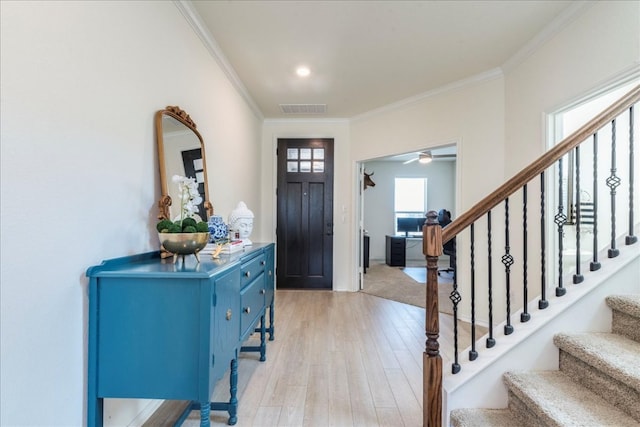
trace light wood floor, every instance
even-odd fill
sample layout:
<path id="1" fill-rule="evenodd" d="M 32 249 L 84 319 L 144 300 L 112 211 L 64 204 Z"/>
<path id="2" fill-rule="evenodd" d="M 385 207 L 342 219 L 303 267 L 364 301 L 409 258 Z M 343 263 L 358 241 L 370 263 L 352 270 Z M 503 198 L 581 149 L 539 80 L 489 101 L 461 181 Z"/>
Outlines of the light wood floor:
<path id="1" fill-rule="evenodd" d="M 244 353 L 240 356 L 238 394 L 239 399 L 238 426 L 420 426 L 422 422 L 422 355 L 424 348 L 424 309 L 361 293 L 321 291 L 298 291 L 278 290 L 276 296 L 276 324 L 275 341 L 268 341 L 267 362 L 259 362 L 257 353 Z M 441 344 L 445 370 L 449 370 L 452 329 L 451 316 L 443 314 L 441 318 Z M 218 384 L 213 396 L 213 401 L 228 401 L 228 373 Z M 227 425 L 227 413 L 213 411 L 211 417 L 211 425 Z M 199 413 L 194 411 L 184 425 L 193 426 L 199 424 Z M 155 421 L 146 425 L 159 425 L 158 417 L 153 416 Z"/>

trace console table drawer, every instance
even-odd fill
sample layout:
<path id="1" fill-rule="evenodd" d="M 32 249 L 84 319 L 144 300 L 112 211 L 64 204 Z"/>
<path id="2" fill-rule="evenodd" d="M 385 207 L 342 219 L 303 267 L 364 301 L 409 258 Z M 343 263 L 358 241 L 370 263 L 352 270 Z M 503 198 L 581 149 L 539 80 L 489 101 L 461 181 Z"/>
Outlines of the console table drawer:
<path id="1" fill-rule="evenodd" d="M 250 331 L 256 320 L 264 311 L 265 301 L 264 274 L 260 272 L 259 276 L 255 277 L 255 280 L 247 286 L 241 291 L 241 335 L 243 341 Z"/>
<path id="2" fill-rule="evenodd" d="M 253 258 L 249 261 L 247 263 L 243 263 L 241 267 L 241 287 L 243 288 L 250 283 L 256 278 L 264 271 L 265 265 L 265 258 L 264 254 L 260 254 L 260 255 Z"/>

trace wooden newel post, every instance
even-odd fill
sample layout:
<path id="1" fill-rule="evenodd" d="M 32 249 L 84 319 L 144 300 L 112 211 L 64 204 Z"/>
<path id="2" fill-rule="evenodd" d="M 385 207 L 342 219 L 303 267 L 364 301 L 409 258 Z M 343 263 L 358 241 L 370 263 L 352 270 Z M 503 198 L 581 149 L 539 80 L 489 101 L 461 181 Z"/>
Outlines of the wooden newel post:
<path id="1" fill-rule="evenodd" d="M 425 331 L 426 335 L 425 351 L 423 355 L 423 427 L 442 427 L 442 359 L 439 352 L 439 345 L 438 341 L 439 333 L 438 279 L 438 258 L 442 253 L 443 248 L 442 241 L 442 229 L 437 220 L 437 212 L 429 211 L 426 215 L 426 221 L 423 227 L 423 252 L 426 257 L 427 267 Z"/>

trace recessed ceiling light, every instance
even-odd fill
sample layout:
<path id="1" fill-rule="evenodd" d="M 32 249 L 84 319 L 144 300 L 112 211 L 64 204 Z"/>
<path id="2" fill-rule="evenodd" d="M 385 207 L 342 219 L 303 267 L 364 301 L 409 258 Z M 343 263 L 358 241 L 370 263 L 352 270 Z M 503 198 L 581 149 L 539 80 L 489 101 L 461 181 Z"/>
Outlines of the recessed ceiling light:
<path id="1" fill-rule="evenodd" d="M 301 66 L 296 69 L 296 71 L 297 75 L 301 77 L 305 77 L 309 75 L 310 74 L 310 70 L 308 67 L 304 66 Z"/>

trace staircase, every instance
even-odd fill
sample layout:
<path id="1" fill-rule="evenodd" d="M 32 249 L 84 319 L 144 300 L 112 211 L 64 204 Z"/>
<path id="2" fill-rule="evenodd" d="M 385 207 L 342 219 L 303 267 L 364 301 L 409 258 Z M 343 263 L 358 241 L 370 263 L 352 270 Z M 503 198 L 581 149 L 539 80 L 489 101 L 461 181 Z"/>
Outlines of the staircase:
<path id="1" fill-rule="evenodd" d="M 612 311 L 612 333 L 555 334 L 553 341 L 559 350 L 559 371 L 538 371 L 508 372 L 504 374 L 503 380 L 508 390 L 508 409 L 456 409 L 451 412 L 451 426 L 456 427 L 567 426 L 640 426 L 640 295 L 619 295 L 606 297 L 606 303 Z"/>

